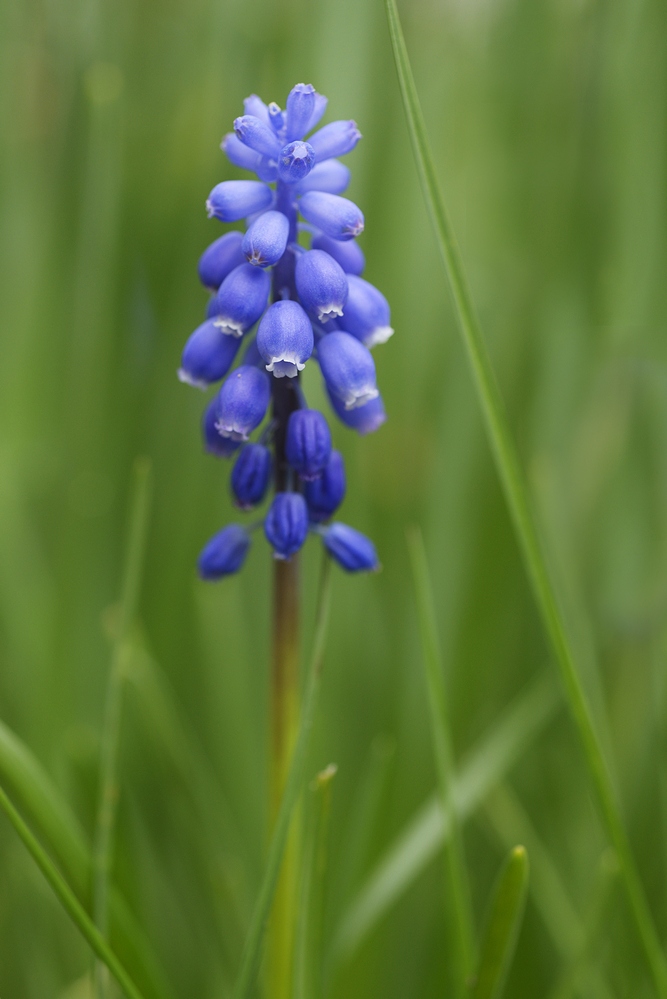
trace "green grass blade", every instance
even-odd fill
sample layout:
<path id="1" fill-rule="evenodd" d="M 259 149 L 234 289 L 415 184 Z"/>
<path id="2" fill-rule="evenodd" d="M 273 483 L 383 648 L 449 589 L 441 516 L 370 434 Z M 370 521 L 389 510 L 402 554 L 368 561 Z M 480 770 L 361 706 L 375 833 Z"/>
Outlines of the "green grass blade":
<path id="1" fill-rule="evenodd" d="M 414 528 L 407 533 L 412 566 L 421 640 L 426 676 L 433 746 L 443 813 L 447 816 L 450 833 L 444 843 L 446 886 L 451 897 L 446 898 L 447 907 L 451 909 L 447 923 L 451 930 L 450 957 L 458 966 L 458 989 L 462 990 L 474 968 L 476 944 L 469 883 L 463 843 L 454 800 L 454 769 L 444 671 L 438 635 L 427 560 L 421 530 Z"/>
<path id="2" fill-rule="evenodd" d="M 1 787 L 0 789 L 0 805 L 19 836 L 52 888 L 63 907 L 86 940 L 95 954 L 109 969 L 129 999 L 143 999 L 142 995 L 117 957 L 98 930 L 43 848 L 28 827 Z"/>
<path id="3" fill-rule="evenodd" d="M 511 851 L 497 882 L 492 897 L 481 948 L 479 970 L 472 993 L 473 999 L 497 999 L 501 996 L 514 954 L 524 911 L 528 880 L 528 857 L 524 846 L 515 846 Z"/>
<path id="4" fill-rule="evenodd" d="M 399 18 L 395 0 L 385 0 L 393 50 L 407 121 L 424 196 L 431 218 L 449 282 L 459 326 L 470 363 L 493 455 L 539 610 L 557 661 L 571 714 L 578 730 L 610 839 L 617 853 L 631 909 L 659 995 L 667 999 L 667 964 L 638 873 L 621 817 L 614 789 L 570 644 L 528 498 L 528 493 L 498 386 L 473 305 L 460 254 L 441 192 Z"/>
<path id="5" fill-rule="evenodd" d="M 134 471 L 133 496 L 119 614 L 114 641 L 106 695 L 104 721 L 101 743 L 99 794 L 93 856 L 94 873 L 93 890 L 93 907 L 95 922 L 103 936 L 108 936 L 109 914 L 109 882 L 112 863 L 114 831 L 118 797 L 117 774 L 122 702 L 122 694 L 126 662 L 132 655 L 129 634 L 136 614 L 146 542 L 150 496 L 151 467 L 148 459 L 138 459 Z M 108 974 L 103 966 L 97 965 L 95 977 L 95 988 L 98 999 L 106 999 L 109 993 Z"/>
<path id="6" fill-rule="evenodd" d="M 323 564 L 317 608 L 314 642 L 298 734 L 283 795 L 271 840 L 266 868 L 253 914 L 249 931 L 241 959 L 241 963 L 233 994 L 235 999 L 245 999 L 254 982 L 258 967 L 263 939 L 279 874 L 292 816 L 303 782 L 311 731 L 319 694 L 329 615 L 331 584 L 331 560 L 325 555 Z"/>
<path id="7" fill-rule="evenodd" d="M 437 795 L 424 804 L 392 843 L 363 884 L 341 920 L 333 945 L 332 963 L 349 958 L 380 919 L 407 889 L 435 856 L 450 833 L 449 823 Z M 540 677 L 505 713 L 464 763 L 454 785 L 454 801 L 459 822 L 463 821 L 478 808 L 490 790 L 512 767 L 553 716 L 559 699 L 550 677 Z"/>

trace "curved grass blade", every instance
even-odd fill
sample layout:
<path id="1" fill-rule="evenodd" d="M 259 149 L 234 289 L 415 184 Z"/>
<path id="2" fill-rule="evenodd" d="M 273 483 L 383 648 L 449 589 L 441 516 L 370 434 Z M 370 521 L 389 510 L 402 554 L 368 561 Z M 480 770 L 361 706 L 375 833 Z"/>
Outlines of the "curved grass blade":
<path id="1" fill-rule="evenodd" d="M 415 527 L 408 532 L 408 545 L 411 558 L 422 648 L 427 684 L 433 747 L 443 814 L 447 817 L 450 833 L 444 843 L 447 907 L 451 909 L 447 923 L 451 930 L 450 959 L 458 964 L 457 989 L 462 990 L 474 968 L 476 944 L 470 890 L 463 843 L 454 800 L 454 768 L 444 674 L 427 561 L 421 531 Z"/>
<path id="2" fill-rule="evenodd" d="M 314 643 L 298 735 L 273 833 L 265 872 L 241 959 L 241 964 L 233 994 L 234 999 L 245 999 L 254 981 L 258 968 L 263 938 L 273 899 L 293 813 L 303 782 L 311 731 L 319 693 L 329 614 L 331 581 L 331 560 L 325 555 L 323 563 L 317 609 Z"/>
<path id="3" fill-rule="evenodd" d="M 441 192 L 399 18 L 395 0 L 385 0 L 394 57 L 409 130 L 425 201 L 429 211 L 449 282 L 459 326 L 469 360 L 493 455 L 538 608 L 551 643 L 572 717 L 578 731 L 609 837 L 617 853 L 630 906 L 658 994 L 667 999 L 667 964 L 638 873 L 621 817 L 612 781 L 570 644 L 543 548 L 529 502 L 527 489 L 499 389 L 473 305 L 459 250 Z"/>
<path id="4" fill-rule="evenodd" d="M 515 846 L 511 851 L 497 882 L 492 897 L 480 954 L 479 970 L 472 992 L 472 999 L 497 999 L 501 996 L 514 954 L 524 911 L 528 880 L 528 858 L 524 846 Z"/>
<path id="5" fill-rule="evenodd" d="M 143 999 L 142 995 L 117 957 L 91 920 L 45 851 L 30 830 L 2 788 L 0 788 L 0 805 L 22 841 L 49 883 L 61 904 L 97 956 L 109 969 L 129 999 Z"/>
<path id="6" fill-rule="evenodd" d="M 350 957 L 375 925 L 413 882 L 435 856 L 450 833 L 449 817 L 443 812 L 438 795 L 434 796 L 423 805 L 390 846 L 367 878 L 341 920 L 332 949 L 331 965 Z M 454 785 L 454 802 L 459 822 L 464 820 L 477 809 L 493 786 L 504 776 L 551 719 L 559 702 L 558 694 L 550 677 L 542 676 L 510 707 L 464 763 Z"/>

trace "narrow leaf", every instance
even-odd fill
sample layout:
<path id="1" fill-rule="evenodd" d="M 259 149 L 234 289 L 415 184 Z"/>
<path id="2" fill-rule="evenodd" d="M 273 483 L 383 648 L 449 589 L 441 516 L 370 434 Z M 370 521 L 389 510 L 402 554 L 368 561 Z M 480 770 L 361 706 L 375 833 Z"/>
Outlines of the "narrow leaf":
<path id="1" fill-rule="evenodd" d="M 516 846 L 511 851 L 497 882 L 492 897 L 481 949 L 479 969 L 472 995 L 473 999 L 497 999 L 501 996 L 514 954 L 524 911 L 528 879 L 528 858 L 524 846 Z"/>
<path id="2" fill-rule="evenodd" d="M 459 327 L 468 356 L 489 442 L 537 605 L 557 663 L 572 718 L 577 728 L 609 837 L 618 855 L 629 903 L 657 990 L 662 999 L 667 999 L 667 963 L 635 864 L 616 798 L 615 790 L 572 650 L 543 547 L 529 500 L 526 484 L 496 378 L 474 307 L 460 253 L 443 199 L 404 39 L 395 0 L 385 0 L 394 57 L 409 130 L 424 197 L 429 212 L 449 283 Z"/>

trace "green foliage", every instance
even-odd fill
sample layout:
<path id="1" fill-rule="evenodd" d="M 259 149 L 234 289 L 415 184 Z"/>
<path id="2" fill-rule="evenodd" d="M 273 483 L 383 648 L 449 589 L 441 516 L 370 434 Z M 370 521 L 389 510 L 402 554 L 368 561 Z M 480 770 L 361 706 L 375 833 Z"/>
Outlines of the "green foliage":
<path id="1" fill-rule="evenodd" d="M 524 846 L 515 846 L 510 853 L 499 876 L 491 897 L 481 948 L 479 967 L 472 991 L 472 999 L 498 999 L 502 994 L 515 949 L 523 915 L 529 874 L 528 857 Z"/>

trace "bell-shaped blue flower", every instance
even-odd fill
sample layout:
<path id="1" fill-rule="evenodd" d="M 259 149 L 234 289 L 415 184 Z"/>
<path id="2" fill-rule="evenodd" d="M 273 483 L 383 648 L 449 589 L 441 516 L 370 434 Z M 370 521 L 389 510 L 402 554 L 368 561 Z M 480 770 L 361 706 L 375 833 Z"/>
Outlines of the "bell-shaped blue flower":
<path id="1" fill-rule="evenodd" d="M 339 451 L 332 450 L 328 462 L 318 477 L 304 483 L 304 495 L 307 505 L 311 522 L 318 523 L 329 519 L 340 505 L 344 499 L 346 488 L 346 478 L 343 458 Z"/>
<path id="2" fill-rule="evenodd" d="M 237 506 L 244 510 L 249 510 L 262 502 L 267 491 L 271 476 L 272 462 L 270 450 L 260 443 L 251 443 L 246 445 L 239 454 L 232 471 L 231 480 L 231 485 Z"/>
<path id="3" fill-rule="evenodd" d="M 257 334 L 257 347 L 266 363 L 266 370 L 272 372 L 275 377 L 295 377 L 304 367 L 313 350 L 314 340 L 312 327 L 307 315 L 298 303 L 290 300 L 283 300 L 272 304 L 262 319 Z"/>
<path id="4" fill-rule="evenodd" d="M 287 99 L 286 110 L 287 117 L 286 138 L 288 142 L 301 139 L 307 132 L 312 127 L 310 123 L 315 110 L 316 96 L 313 85 L 300 83 L 293 87 Z"/>
<path id="5" fill-rule="evenodd" d="M 278 159 L 281 147 L 279 141 L 272 127 L 253 115 L 246 114 L 234 120 L 233 126 L 235 134 L 241 142 L 261 155 L 271 158 Z"/>
<path id="6" fill-rule="evenodd" d="M 315 226 L 334 239 L 343 240 L 353 239 L 363 231 L 364 225 L 364 218 L 362 212 L 354 203 L 347 199 L 336 195 L 318 191 L 309 191 L 300 198 L 299 209 L 305 220 Z"/>
<path id="7" fill-rule="evenodd" d="M 340 194 L 346 190 L 350 182 L 351 174 L 348 168 L 338 160 L 330 159 L 315 165 L 307 176 L 294 187 L 298 196 L 311 191 L 319 191 L 334 194 Z"/>
<path id="8" fill-rule="evenodd" d="M 264 124 L 269 125 L 270 121 L 269 113 L 267 105 L 256 94 L 252 94 L 244 100 L 244 111 L 246 115 L 251 115 L 261 120 Z"/>
<path id="9" fill-rule="evenodd" d="M 235 133 L 231 132 L 226 134 L 221 142 L 220 147 L 231 163 L 243 169 L 257 172 L 262 157 L 259 153 L 247 146 L 239 140 Z"/>
<path id="10" fill-rule="evenodd" d="M 267 209 L 273 201 L 273 192 L 266 184 L 259 181 L 243 180 L 231 180 L 220 183 L 213 188 L 206 203 L 209 218 L 215 217 L 224 222 L 233 222 L 259 211 Z"/>
<path id="11" fill-rule="evenodd" d="M 275 496 L 264 521 L 264 529 L 267 539 L 274 549 L 274 557 L 281 559 L 287 559 L 299 551 L 306 539 L 309 525 L 307 506 L 304 498 L 301 494 L 293 492 L 278 492 Z"/>
<path id="12" fill-rule="evenodd" d="M 245 262 L 241 246 L 244 237 L 243 233 L 236 231 L 231 231 L 216 239 L 204 252 L 200 258 L 198 265 L 198 271 L 200 279 L 203 285 L 211 290 L 216 292 L 227 275 L 236 267 Z"/>
<path id="13" fill-rule="evenodd" d="M 240 337 L 259 319 L 267 305 L 270 290 L 271 280 L 268 272 L 245 262 L 233 270 L 222 283 L 216 297 L 216 313 L 214 321 L 225 333 L 235 337 Z"/>
<path id="14" fill-rule="evenodd" d="M 338 399 L 342 402 L 346 410 L 361 407 L 378 396 L 375 367 L 371 354 L 363 344 L 349 333 L 341 331 L 335 331 L 322 337 L 318 343 L 318 361 L 328 389 Z"/>
<path id="15" fill-rule="evenodd" d="M 282 212 L 272 210 L 263 213 L 253 222 L 243 237 L 242 242 L 243 253 L 249 263 L 263 268 L 274 265 L 284 254 L 289 235 L 289 222 L 287 218 Z"/>
<path id="16" fill-rule="evenodd" d="M 326 110 L 329 99 L 315 91 L 315 95 L 314 109 L 305 132 L 307 134 L 318 125 Z"/>
<path id="17" fill-rule="evenodd" d="M 358 276 L 348 275 L 349 294 L 344 310 L 343 326 L 345 330 L 363 342 L 369 349 L 378 344 L 386 342 L 392 335 L 394 331 L 390 324 L 390 307 L 384 295 L 370 283 Z"/>
<path id="18" fill-rule="evenodd" d="M 379 570 L 380 566 L 375 547 L 370 539 L 357 530 L 343 523 L 335 522 L 321 531 L 324 544 L 330 555 L 348 572 L 373 571 Z"/>
<path id="19" fill-rule="evenodd" d="M 307 310 L 315 316 L 319 322 L 324 322 L 337 316 L 341 316 L 348 296 L 347 278 L 341 266 L 325 251 L 316 249 L 305 252 L 298 257 L 295 270 L 295 282 L 300 301 Z"/>
<path id="20" fill-rule="evenodd" d="M 298 140 L 290 143 L 282 149 L 278 163 L 278 176 L 285 184 L 296 184 L 304 180 L 311 171 L 315 160 L 314 153 L 311 146 L 306 142 Z"/>
<path id="21" fill-rule="evenodd" d="M 305 481 L 316 479 L 327 465 L 331 452 L 331 436 L 327 421 L 323 414 L 313 409 L 301 409 L 293 411 L 288 419 L 285 450 L 288 463 L 299 475 Z"/>
<path id="22" fill-rule="evenodd" d="M 230 458 L 236 453 L 241 445 L 241 441 L 235 441 L 230 438 L 221 436 L 216 426 L 218 418 L 217 411 L 217 396 L 214 396 L 207 405 L 202 420 L 202 436 L 205 450 L 209 453 L 221 458 Z"/>
<path id="23" fill-rule="evenodd" d="M 347 154 L 353 149 L 362 136 L 353 120 L 340 120 L 327 124 L 310 136 L 309 141 L 314 150 L 317 162 Z"/>
<path id="24" fill-rule="evenodd" d="M 353 409 L 346 409 L 342 401 L 332 394 L 327 387 L 327 393 L 333 409 L 339 419 L 347 426 L 363 436 L 376 431 L 386 422 L 387 417 L 383 401 L 380 395 L 361 406 Z"/>
<path id="25" fill-rule="evenodd" d="M 219 390 L 217 397 L 217 415 L 216 426 L 219 433 L 234 440 L 246 441 L 250 433 L 263 421 L 270 399 L 270 381 L 266 373 L 256 367 L 241 365 L 229 375 Z"/>
<path id="26" fill-rule="evenodd" d="M 251 543 L 250 534 L 241 526 L 234 523 L 224 528 L 210 539 L 204 547 L 199 557 L 198 564 L 199 574 L 202 579 L 212 581 L 237 572 L 242 566 Z"/>
<path id="27" fill-rule="evenodd" d="M 352 240 L 346 241 L 335 240 L 323 233 L 316 233 L 312 240 L 312 248 L 325 251 L 338 262 L 346 274 L 359 275 L 363 272 L 365 265 L 365 258 L 363 252 L 356 241 Z"/>
<path id="28" fill-rule="evenodd" d="M 205 390 L 210 384 L 222 379 L 229 370 L 235 358 L 240 343 L 236 338 L 227 336 L 216 326 L 214 320 L 207 320 L 193 332 L 186 343 L 182 355 L 181 366 L 178 370 L 178 376 L 181 381 Z"/>

